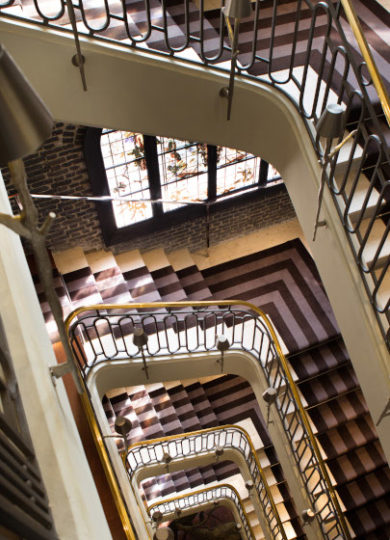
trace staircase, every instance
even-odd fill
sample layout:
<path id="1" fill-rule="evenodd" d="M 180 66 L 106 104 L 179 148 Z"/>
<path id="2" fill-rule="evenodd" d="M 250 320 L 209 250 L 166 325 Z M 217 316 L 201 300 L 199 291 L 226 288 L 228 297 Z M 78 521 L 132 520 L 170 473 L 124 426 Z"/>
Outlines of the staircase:
<path id="1" fill-rule="evenodd" d="M 304 537 L 290 496 L 265 425 L 255 398 L 248 383 L 239 377 L 228 375 L 215 378 L 202 379 L 195 381 L 177 381 L 127 389 L 126 393 L 104 399 L 104 406 L 109 421 L 113 426 L 116 416 L 125 414 L 134 422 L 128 441 L 131 445 L 138 440 L 146 440 L 161 436 L 200 430 L 215 425 L 236 424 L 249 431 L 262 467 L 263 467 L 280 515 L 289 538 L 299 538 Z M 167 474 L 146 480 L 141 484 L 145 499 L 150 505 L 161 498 L 192 489 L 202 489 L 222 482 L 233 485 L 239 492 L 256 538 L 263 537 L 254 508 L 238 469 L 234 463 L 226 461 L 221 457 L 219 462 L 209 466 Z M 164 418 L 169 418 L 169 422 L 162 422 L 161 410 L 168 411 Z M 139 409 L 139 396 L 142 396 L 144 407 Z M 139 433 L 144 425 L 143 433 Z"/>
<path id="2" fill-rule="evenodd" d="M 137 293 L 136 299 L 151 293 L 156 300 L 172 295 L 176 298 L 186 298 L 186 294 L 197 293 L 197 299 L 213 299 L 238 298 L 252 302 L 269 314 L 285 344 L 293 373 L 316 430 L 317 436 L 337 490 L 345 507 L 346 515 L 357 538 L 387 538 L 390 524 L 390 485 L 388 469 L 370 417 L 313 261 L 299 240 L 293 240 L 284 244 L 200 270 L 189 253 L 185 251 L 167 254 L 160 250 L 146 254 L 135 251 L 114 256 L 111 252 L 84 253 L 80 250 L 54 255 L 63 282 L 70 288 L 67 295 L 75 302 L 66 309 L 110 298 L 121 298 L 127 302 Z M 248 382 L 230 374 L 210 380 L 175 381 L 112 391 L 105 400 L 104 405 L 108 418 L 113 422 L 117 414 L 128 415 L 133 423 L 130 443 L 230 423 L 249 423 L 259 457 L 267 472 L 279 508 L 293 538 L 303 535 L 263 418 Z M 236 475 L 237 471 L 232 464 L 221 462 L 216 465 L 173 473 L 145 481 L 142 487 L 146 501 L 221 481 Z M 251 518 L 253 511 L 246 500 Z"/>

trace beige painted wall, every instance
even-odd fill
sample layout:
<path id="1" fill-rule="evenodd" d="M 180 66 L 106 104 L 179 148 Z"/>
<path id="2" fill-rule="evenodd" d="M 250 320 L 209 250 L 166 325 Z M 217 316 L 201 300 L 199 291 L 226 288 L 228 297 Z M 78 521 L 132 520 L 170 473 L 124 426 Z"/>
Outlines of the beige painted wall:
<path id="1" fill-rule="evenodd" d="M 54 385 L 49 372 L 49 366 L 56 363 L 32 280 L 19 238 L 15 234 L 4 227 L 0 226 L 0 309 L 26 415 L 38 461 L 47 491 L 58 535 L 61 540 L 87 540 L 91 539 L 108 540 L 111 536 L 106 520 L 72 415 L 64 386 L 61 379 Z M 10 213 L 10 207 L 0 172 L 0 212 Z"/>

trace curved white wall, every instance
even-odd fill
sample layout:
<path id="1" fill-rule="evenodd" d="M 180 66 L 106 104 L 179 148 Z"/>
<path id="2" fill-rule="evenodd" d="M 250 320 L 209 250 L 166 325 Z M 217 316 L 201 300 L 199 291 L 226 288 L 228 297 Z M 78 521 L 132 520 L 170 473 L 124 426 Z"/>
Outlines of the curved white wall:
<path id="1" fill-rule="evenodd" d="M 283 176 L 303 230 L 310 246 L 316 209 L 320 169 L 308 135 L 298 114 L 285 96 L 270 87 L 245 81 L 237 81 L 231 121 L 226 122 L 226 101 L 219 96 L 219 90 L 227 84 L 228 76 L 195 66 L 184 66 L 172 59 L 156 59 L 145 53 L 98 45 L 86 40 L 82 44 L 89 92 L 83 92 L 78 70 L 70 63 L 75 50 L 71 39 L 53 32 L 21 27 L 17 24 L 0 21 L 2 40 L 48 105 L 57 119 L 67 122 L 136 130 L 146 133 L 168 135 L 235 147 L 260 155 L 275 165 Z M 329 227 L 319 229 L 317 241 L 311 248 L 345 340 L 358 377 L 374 420 L 377 421 L 387 403 L 390 393 L 389 358 L 365 293 L 330 198 L 326 192 L 322 215 Z M 378 425 L 378 432 L 388 459 L 390 459 L 390 415 Z"/>
<path id="2" fill-rule="evenodd" d="M 126 502 L 129 508 L 135 508 L 137 503 L 141 508 L 141 503 L 131 489 L 114 441 L 109 437 L 112 433 L 102 405 L 102 398 L 108 389 L 172 380 L 181 380 L 203 376 L 220 375 L 219 352 L 198 353 L 155 357 L 148 359 L 148 371 L 149 377 L 146 381 L 141 359 L 126 361 L 109 361 L 98 364 L 90 374 L 87 383 L 97 420 L 104 436 L 108 436 L 105 440 L 116 475 Z M 307 495 L 302 483 L 301 478 L 284 431 L 275 409 L 271 407 L 268 429 L 297 511 L 298 515 L 311 506 L 310 500 Z M 243 351 L 229 351 L 225 353 L 224 372 L 238 375 L 251 382 L 251 386 L 258 402 L 264 418 L 267 418 L 267 405 L 261 397 L 268 385 L 258 362 L 251 354 Z M 307 526 L 306 533 L 309 540 L 320 540 L 322 536 L 318 523 L 315 519 L 311 525 Z M 134 523 L 136 527 L 142 527 L 138 513 L 134 517 Z M 265 522 L 261 520 L 263 531 L 267 528 Z"/>

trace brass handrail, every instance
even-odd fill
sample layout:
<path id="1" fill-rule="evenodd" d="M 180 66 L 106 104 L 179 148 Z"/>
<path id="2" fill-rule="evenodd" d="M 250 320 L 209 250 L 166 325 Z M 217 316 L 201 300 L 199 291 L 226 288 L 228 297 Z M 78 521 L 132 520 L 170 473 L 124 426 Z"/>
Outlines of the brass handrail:
<path id="1" fill-rule="evenodd" d="M 161 437 L 149 440 L 139 441 L 129 446 L 128 452 L 128 456 L 133 448 L 145 446 L 180 439 L 184 439 L 189 437 L 217 431 L 222 431 L 233 428 L 242 432 L 247 440 L 254 458 L 257 467 L 269 501 L 270 503 L 281 533 L 284 540 L 288 540 L 283 526 L 273 497 L 271 492 L 263 469 L 261 465 L 252 441 L 247 431 L 240 426 L 232 424 L 226 424 L 226 425 L 207 428 L 201 430 L 197 430 L 180 434 Z"/>
<path id="2" fill-rule="evenodd" d="M 322 474 L 324 478 L 330 497 L 338 515 L 339 521 L 346 539 L 351 540 L 351 536 L 342 510 L 335 491 L 333 487 L 319 448 L 310 424 L 308 416 L 304 408 L 296 385 L 294 381 L 286 359 L 283 353 L 276 334 L 268 317 L 262 310 L 251 303 L 246 301 L 234 300 L 218 300 L 214 301 L 194 301 L 172 302 L 139 303 L 127 304 L 96 304 L 85 307 L 80 307 L 69 314 L 65 321 L 65 327 L 70 341 L 69 331 L 71 323 L 77 316 L 84 312 L 91 311 L 132 309 L 130 310 L 164 308 L 168 309 L 175 308 L 191 307 L 232 306 L 245 306 L 257 314 L 264 322 L 271 336 L 298 408 Z"/>
<path id="3" fill-rule="evenodd" d="M 80 397 L 95 444 L 101 462 L 120 518 L 125 536 L 127 540 L 137 540 L 136 536 L 129 517 L 112 465 L 97 422 L 93 410 L 89 397 L 88 391 L 86 387 L 84 379 L 80 376 L 83 392 Z M 81 376 L 80 369 L 76 361 L 77 370 L 78 369 Z M 147 536 L 151 539 L 150 535 Z"/>
<path id="4" fill-rule="evenodd" d="M 378 94 L 383 111 L 389 126 L 390 126 L 390 99 L 387 91 L 374 59 L 367 41 L 362 30 L 357 14 L 352 4 L 351 0 L 341 0 L 341 3 L 344 9 L 345 14 L 348 21 L 354 34 L 363 57 L 365 61 L 373 83 Z"/>
<path id="5" fill-rule="evenodd" d="M 213 491 L 219 489 L 228 489 L 232 491 L 236 496 L 242 512 L 246 521 L 251 534 L 253 539 L 255 539 L 255 534 L 254 536 L 253 530 L 250 524 L 249 518 L 246 512 L 241 498 L 236 488 L 229 484 L 225 483 L 221 483 L 207 488 L 197 490 L 193 490 L 189 493 L 179 496 L 173 496 L 154 503 L 147 507 L 147 511 L 150 516 L 152 511 L 156 507 L 160 506 L 164 504 L 168 504 L 172 502 L 179 501 L 188 497 L 196 495 Z"/>

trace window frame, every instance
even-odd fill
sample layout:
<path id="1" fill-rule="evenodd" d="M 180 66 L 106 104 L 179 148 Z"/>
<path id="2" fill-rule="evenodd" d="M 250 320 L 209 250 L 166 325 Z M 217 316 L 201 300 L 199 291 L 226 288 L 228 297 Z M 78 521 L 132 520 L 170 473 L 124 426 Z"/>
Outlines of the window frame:
<path id="1" fill-rule="evenodd" d="M 152 203 L 153 217 L 121 228 L 117 227 L 111 201 L 97 202 L 95 204 L 102 231 L 103 238 L 106 246 L 114 245 L 128 240 L 135 235 L 143 235 L 158 232 L 193 219 L 207 216 L 207 203 L 209 203 L 209 213 L 213 214 L 248 202 L 264 198 L 265 192 L 285 190 L 284 183 L 273 183 L 267 186 L 268 163 L 262 159 L 260 163 L 258 182 L 249 186 L 245 186 L 226 194 L 217 195 L 217 146 L 207 144 L 208 160 L 208 198 L 205 205 L 186 205 L 167 212 L 163 212 L 163 206 L 161 202 Z M 100 143 L 102 128 L 95 128 L 89 127 L 86 132 L 84 143 L 84 153 L 93 196 L 106 196 L 110 194 Z M 156 136 L 147 135 L 143 134 L 145 155 L 148 172 L 150 193 L 152 199 L 161 199 L 161 188 Z"/>

